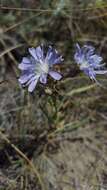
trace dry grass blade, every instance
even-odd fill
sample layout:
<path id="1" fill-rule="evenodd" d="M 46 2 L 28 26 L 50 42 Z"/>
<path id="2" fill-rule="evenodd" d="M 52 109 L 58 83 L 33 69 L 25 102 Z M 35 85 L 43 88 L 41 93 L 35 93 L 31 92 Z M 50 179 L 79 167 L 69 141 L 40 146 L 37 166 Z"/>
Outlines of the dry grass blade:
<path id="1" fill-rule="evenodd" d="M 23 46 L 23 44 L 18 44 L 16 45 L 11 47 L 7 49 L 0 54 L 0 58 L 9 52 L 13 50 Z"/>
<path id="2" fill-rule="evenodd" d="M 91 84 L 93 85 L 90 85 L 76 89 L 73 90 L 65 94 L 65 96 L 73 96 L 73 95 L 81 93 L 89 90 L 96 87 L 96 84 Z"/>
<path id="3" fill-rule="evenodd" d="M 34 173 L 37 177 L 40 183 L 42 190 L 44 190 L 44 185 L 42 181 L 41 177 L 38 171 L 34 165 L 24 153 L 18 148 L 13 144 L 12 144 L 8 138 L 1 132 L 0 133 L 1 138 L 5 140 L 5 142 L 9 144 L 10 146 L 11 144 L 11 146 L 18 154 L 21 158 L 23 158 L 30 167 Z"/>
<path id="4" fill-rule="evenodd" d="M 0 8 L 3 10 L 9 10 L 24 11 L 28 11 L 32 12 L 30 11 L 35 12 L 53 12 L 57 10 L 51 9 L 41 9 L 27 8 L 13 7 L 1 6 Z M 79 5 L 77 9 L 77 6 L 73 6 L 72 10 L 73 9 L 75 9 L 75 11 L 79 10 L 80 11 L 89 11 L 98 9 L 102 9 L 107 8 L 107 4 L 103 4 L 99 6 L 92 6 L 85 8 L 81 8 L 81 5 L 79 8 Z M 69 12 L 71 11 L 70 9 Z"/>

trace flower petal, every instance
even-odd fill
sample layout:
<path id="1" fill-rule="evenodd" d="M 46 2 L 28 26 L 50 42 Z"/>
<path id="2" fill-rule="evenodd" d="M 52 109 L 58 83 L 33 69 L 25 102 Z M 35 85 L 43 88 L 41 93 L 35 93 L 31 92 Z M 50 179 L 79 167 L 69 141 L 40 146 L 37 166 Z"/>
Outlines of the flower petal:
<path id="1" fill-rule="evenodd" d="M 18 68 L 21 70 L 30 70 L 28 69 L 34 70 L 35 69 L 35 65 L 33 64 L 26 64 L 22 62 L 22 63 L 18 65 Z"/>
<path id="2" fill-rule="evenodd" d="M 32 47 L 32 48 L 27 49 L 29 50 L 29 52 L 36 61 L 38 61 L 38 59 L 36 53 L 36 49 Z"/>
<path id="3" fill-rule="evenodd" d="M 89 63 L 93 65 L 94 68 L 100 67 L 98 66 L 101 65 L 102 59 L 103 61 L 102 57 L 99 56 L 95 54 L 95 55 L 90 56 L 89 59 Z"/>
<path id="4" fill-rule="evenodd" d="M 28 74 L 24 74 L 17 80 L 22 84 L 23 84 L 27 82 L 29 80 L 34 76 L 34 74 L 30 74 L 26 75 Z"/>
<path id="5" fill-rule="evenodd" d="M 107 70 L 101 70 L 103 71 L 99 70 L 94 72 L 97 74 L 106 74 L 107 72 Z"/>
<path id="6" fill-rule="evenodd" d="M 87 54 L 89 55 L 87 56 L 90 56 L 94 54 L 95 48 L 93 46 L 89 45 L 84 45 L 81 49 L 82 53 Z"/>
<path id="7" fill-rule="evenodd" d="M 48 83 L 47 82 L 47 74 L 42 74 L 40 77 L 40 82 L 44 84 Z"/>
<path id="8" fill-rule="evenodd" d="M 60 80 L 62 77 L 60 73 L 54 71 L 50 71 L 49 74 L 50 76 L 56 80 Z"/>
<path id="9" fill-rule="evenodd" d="M 81 53 L 81 49 L 78 43 L 76 43 L 75 48 L 76 46 L 76 51 L 78 51 L 78 53 Z"/>
<path id="10" fill-rule="evenodd" d="M 40 75 L 35 75 L 29 79 L 25 85 L 26 86 L 30 85 L 31 82 L 37 79 L 39 79 Z"/>
<path id="11" fill-rule="evenodd" d="M 29 64 L 31 63 L 30 59 L 26 57 L 24 57 L 23 56 L 22 63 Z"/>
<path id="12" fill-rule="evenodd" d="M 88 73 L 89 77 L 93 80 L 94 79 L 95 80 L 96 75 L 95 71 L 91 68 L 89 68 Z"/>
<path id="13" fill-rule="evenodd" d="M 82 64 L 84 60 L 85 56 L 84 58 L 84 54 L 83 54 L 81 49 L 78 43 L 76 45 L 76 51 L 74 55 L 74 60 L 75 60 L 77 64 Z"/>
<path id="14" fill-rule="evenodd" d="M 43 59 L 44 55 L 43 54 L 43 48 L 42 50 L 41 46 L 39 46 L 34 50 L 36 50 L 36 54 L 38 59 Z"/>
<path id="15" fill-rule="evenodd" d="M 30 92 L 34 92 L 33 91 L 35 88 L 37 84 L 38 80 L 38 78 L 34 80 L 30 83 L 30 84 L 28 88 L 29 93 Z"/>
<path id="16" fill-rule="evenodd" d="M 39 46 L 36 48 L 31 47 L 33 48 L 29 48 L 29 51 L 32 56 L 32 58 L 33 56 L 36 61 L 40 61 L 40 59 L 43 59 L 43 51 L 41 47 L 42 46 Z"/>
<path id="17" fill-rule="evenodd" d="M 63 60 L 62 56 L 60 56 L 54 60 L 53 64 L 57 64 L 61 63 L 64 59 Z"/>
<path id="18" fill-rule="evenodd" d="M 47 54 L 45 60 L 49 62 L 49 64 L 54 65 L 52 64 L 57 64 L 61 63 L 64 59 L 63 60 L 62 56 L 59 55 L 57 51 L 58 50 L 53 49 L 52 46 L 49 46 L 49 48 L 47 52 Z"/>

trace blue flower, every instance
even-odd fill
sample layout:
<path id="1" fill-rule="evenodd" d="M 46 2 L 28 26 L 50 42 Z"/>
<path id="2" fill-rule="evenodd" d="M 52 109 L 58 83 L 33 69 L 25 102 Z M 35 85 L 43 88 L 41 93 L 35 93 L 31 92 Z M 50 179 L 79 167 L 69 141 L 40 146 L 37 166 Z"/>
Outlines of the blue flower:
<path id="1" fill-rule="evenodd" d="M 102 64 L 103 59 L 102 58 L 102 57 L 96 54 L 95 53 L 95 49 L 94 47 L 89 45 L 85 45 L 81 48 L 78 43 L 77 45 L 76 43 L 76 51 L 74 57 L 75 60 L 78 65 L 79 65 L 80 69 L 80 70 L 84 71 L 85 74 L 89 76 L 89 78 L 93 80 L 98 83 L 97 78 L 96 80 L 96 75 L 99 74 L 99 75 L 106 74 L 107 72 L 107 70 L 104 69 L 104 65 L 106 64 Z"/>
<path id="2" fill-rule="evenodd" d="M 47 76 L 48 74 L 53 78 L 56 80 L 60 80 L 62 78 L 61 74 L 52 70 L 52 68 L 54 64 L 58 64 L 62 62 L 63 60 L 62 56 L 59 56 L 58 52 L 51 46 L 48 47 L 48 51 L 47 51 L 46 55 L 44 55 L 44 51 L 43 46 L 39 46 L 35 48 L 29 48 L 30 57 L 24 57 L 19 65 L 19 69 L 22 70 L 22 74 L 19 79 L 19 82 L 23 85 L 28 86 L 28 91 L 31 92 L 35 89 L 36 86 L 38 81 L 39 81 L 44 84 L 48 83 L 47 82 Z"/>

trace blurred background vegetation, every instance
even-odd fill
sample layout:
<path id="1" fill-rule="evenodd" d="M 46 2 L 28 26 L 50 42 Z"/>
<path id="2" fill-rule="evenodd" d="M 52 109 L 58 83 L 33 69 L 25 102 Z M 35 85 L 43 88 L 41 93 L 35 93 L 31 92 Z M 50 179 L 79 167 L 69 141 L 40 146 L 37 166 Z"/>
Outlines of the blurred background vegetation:
<path id="1" fill-rule="evenodd" d="M 0 5 L 0 190 L 107 190 L 107 88 L 101 88 L 88 79 L 84 74 L 80 72 L 73 59 L 73 55 L 75 50 L 75 43 L 78 42 L 81 44 L 88 43 L 94 45 L 98 53 L 102 55 L 107 64 L 107 0 L 18 0 L 1 0 Z M 19 84 L 18 79 L 20 72 L 17 65 L 21 62 L 23 56 L 27 56 L 29 47 L 35 47 L 42 43 L 51 44 L 62 54 L 65 59 L 63 64 L 55 68 L 63 73 L 63 79 L 59 82 L 52 81 L 49 77 L 47 86 L 39 84 L 33 94 L 28 94 L 27 89 L 23 89 Z M 106 76 L 98 79 L 106 87 L 107 83 Z"/>

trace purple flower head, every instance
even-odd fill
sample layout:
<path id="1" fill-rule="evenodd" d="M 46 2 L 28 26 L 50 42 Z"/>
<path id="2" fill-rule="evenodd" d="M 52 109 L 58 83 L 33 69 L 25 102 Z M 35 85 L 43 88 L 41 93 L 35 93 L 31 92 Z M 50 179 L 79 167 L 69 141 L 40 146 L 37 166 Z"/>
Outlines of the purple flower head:
<path id="1" fill-rule="evenodd" d="M 89 78 L 90 78 L 98 83 L 98 81 L 96 79 L 96 75 L 99 74 L 106 74 L 107 72 L 107 70 L 104 70 L 104 64 L 102 64 L 103 59 L 102 58 L 102 57 L 96 54 L 95 53 L 95 49 L 94 47 L 89 45 L 85 45 L 81 48 L 78 43 L 77 45 L 76 43 L 76 51 L 74 57 L 75 60 L 78 65 L 79 65 L 80 69 L 80 70 L 84 71 L 85 74 L 89 76 Z"/>
<path id="2" fill-rule="evenodd" d="M 19 82 L 23 85 L 28 86 L 28 91 L 31 92 L 34 90 L 38 81 L 38 79 L 41 83 L 46 84 L 47 82 L 47 76 L 48 74 L 53 78 L 56 80 L 60 80 L 62 78 L 61 74 L 52 70 L 54 64 L 58 64 L 62 62 L 63 60 L 62 56 L 59 56 L 58 52 L 51 46 L 49 46 L 47 51 L 46 55 L 44 55 L 44 51 L 43 46 L 39 46 L 36 48 L 29 48 L 30 57 L 29 58 L 25 57 L 23 58 L 21 63 L 19 65 L 19 69 L 22 70 L 22 74 L 19 79 Z"/>

